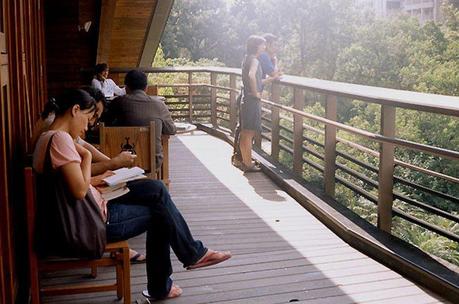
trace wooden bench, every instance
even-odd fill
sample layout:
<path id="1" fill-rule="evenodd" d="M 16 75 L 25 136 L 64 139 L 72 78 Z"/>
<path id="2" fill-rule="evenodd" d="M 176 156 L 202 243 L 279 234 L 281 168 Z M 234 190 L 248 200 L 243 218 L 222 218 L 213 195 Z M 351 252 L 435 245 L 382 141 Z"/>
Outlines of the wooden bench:
<path id="1" fill-rule="evenodd" d="M 116 291 L 118 300 L 124 298 L 124 304 L 131 304 L 130 276 L 130 269 L 129 250 L 128 243 L 124 241 L 112 243 L 108 243 L 105 249 L 105 253 L 102 258 L 94 260 L 72 259 L 39 259 L 35 253 L 34 246 L 34 235 L 36 204 L 35 181 L 34 173 L 32 168 L 28 167 L 24 169 L 25 181 L 26 205 L 28 244 L 29 281 L 31 292 L 31 304 L 39 304 L 42 296 L 66 295 L 84 293 L 112 291 Z M 86 268 L 92 269 L 91 273 L 93 277 L 97 276 L 97 267 L 107 267 L 109 266 L 115 266 L 116 270 L 116 282 L 109 284 L 84 283 L 80 284 L 49 286 L 44 287 L 40 286 L 40 273 Z"/>

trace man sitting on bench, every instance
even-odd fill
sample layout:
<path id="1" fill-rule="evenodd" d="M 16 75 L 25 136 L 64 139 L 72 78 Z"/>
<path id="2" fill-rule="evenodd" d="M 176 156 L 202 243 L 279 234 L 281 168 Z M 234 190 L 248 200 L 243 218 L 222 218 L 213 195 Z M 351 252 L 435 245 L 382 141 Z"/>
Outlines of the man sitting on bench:
<path id="1" fill-rule="evenodd" d="M 112 101 L 109 108 L 105 122 L 107 126 L 149 126 L 151 121 L 155 121 L 156 138 L 155 136 L 156 150 L 156 168 L 160 168 L 163 158 L 161 139 L 162 134 L 172 135 L 176 133 L 176 128 L 166 105 L 162 99 L 156 96 L 150 96 L 146 94 L 147 84 L 147 78 L 146 74 L 138 70 L 130 70 L 125 77 L 125 82 L 127 95 L 121 96 Z"/>

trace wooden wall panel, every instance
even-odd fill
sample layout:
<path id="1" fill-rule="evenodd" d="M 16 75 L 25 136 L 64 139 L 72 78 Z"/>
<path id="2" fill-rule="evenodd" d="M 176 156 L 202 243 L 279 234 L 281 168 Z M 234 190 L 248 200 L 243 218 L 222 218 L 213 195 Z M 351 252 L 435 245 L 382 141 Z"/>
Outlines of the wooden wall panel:
<path id="1" fill-rule="evenodd" d="M 47 70 L 48 92 L 49 96 L 54 96 L 60 93 L 63 89 L 68 88 L 78 87 L 82 85 L 89 84 L 92 77 L 92 73 L 84 72 L 92 69 L 96 62 L 98 31 L 98 26 L 100 10 L 100 0 L 45 0 L 45 22 L 46 44 Z M 88 33 L 80 28 L 87 21 L 93 22 Z"/>
<path id="2" fill-rule="evenodd" d="M 0 0 L 1 9 L 0 42 L 0 212 L 0 303 L 4 304 L 23 303 L 27 300 L 27 283 L 26 274 L 27 266 L 23 263 L 26 259 L 25 225 L 23 187 L 23 179 L 22 175 L 27 153 L 31 151 L 29 144 L 33 124 L 37 118 L 43 106 L 46 94 L 46 82 L 43 76 L 45 71 L 42 1 L 14 0 Z"/>

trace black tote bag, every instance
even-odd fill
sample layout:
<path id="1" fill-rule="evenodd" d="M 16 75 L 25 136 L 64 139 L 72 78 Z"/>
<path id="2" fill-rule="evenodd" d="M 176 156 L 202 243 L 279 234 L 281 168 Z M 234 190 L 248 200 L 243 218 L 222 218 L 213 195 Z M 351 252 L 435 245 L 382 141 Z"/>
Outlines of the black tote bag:
<path id="1" fill-rule="evenodd" d="M 84 199 L 80 200 L 75 199 L 70 192 L 62 175 L 59 171 L 53 169 L 51 161 L 50 150 L 54 134 L 50 139 L 47 146 L 43 174 L 38 174 L 37 181 L 37 197 L 38 195 L 35 245 L 39 256 L 55 256 L 77 258 L 97 259 L 103 255 L 106 243 L 106 227 L 101 214 L 100 209 L 94 198 L 89 190 Z"/>

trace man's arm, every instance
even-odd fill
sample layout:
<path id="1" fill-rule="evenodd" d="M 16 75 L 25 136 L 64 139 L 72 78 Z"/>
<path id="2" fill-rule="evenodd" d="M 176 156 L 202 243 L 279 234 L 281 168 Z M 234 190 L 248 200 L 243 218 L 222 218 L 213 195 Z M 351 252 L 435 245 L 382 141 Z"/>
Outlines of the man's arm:
<path id="1" fill-rule="evenodd" d="M 92 177 L 93 176 L 99 175 L 104 173 L 108 170 L 115 170 L 124 167 L 129 167 L 133 165 L 135 158 L 138 156 L 134 155 L 129 152 L 122 152 L 115 157 L 111 159 L 93 146 L 80 138 L 76 141 L 80 144 L 90 152 L 92 156 L 91 173 Z"/>
<path id="2" fill-rule="evenodd" d="M 92 145 L 80 138 L 78 138 L 77 142 L 83 146 L 85 148 L 91 152 L 93 162 L 98 162 L 110 160 L 110 158 L 101 152 Z"/>
<path id="3" fill-rule="evenodd" d="M 160 108 L 160 116 L 162 123 L 162 133 L 165 134 L 169 135 L 173 135 L 177 132 L 176 127 L 172 119 L 171 114 L 168 108 L 163 100 L 159 100 Z"/>
<path id="4" fill-rule="evenodd" d="M 278 67 L 277 62 L 278 61 L 276 56 L 275 56 L 271 58 L 267 52 L 263 53 L 258 57 L 260 64 L 261 65 L 263 74 L 273 78 L 272 80 L 280 79 L 278 78 L 283 74 L 279 71 Z"/>
<path id="5" fill-rule="evenodd" d="M 134 161 L 137 156 L 130 153 L 131 152 L 124 151 L 119 154 L 111 159 L 107 157 L 108 159 L 97 162 L 92 163 L 91 172 L 92 176 L 102 174 L 108 170 L 115 170 L 124 167 L 131 167 Z"/>

